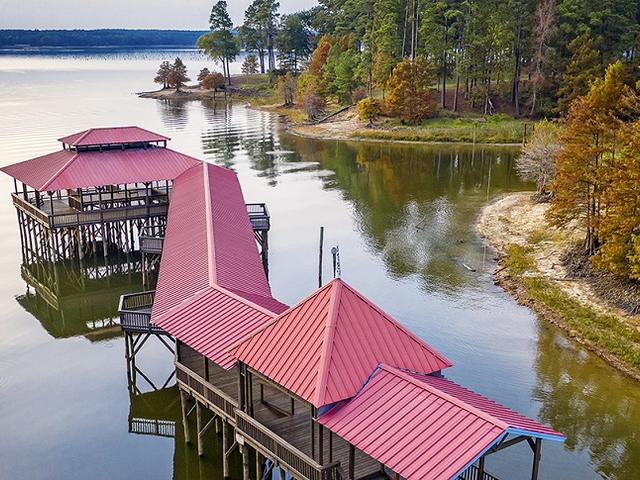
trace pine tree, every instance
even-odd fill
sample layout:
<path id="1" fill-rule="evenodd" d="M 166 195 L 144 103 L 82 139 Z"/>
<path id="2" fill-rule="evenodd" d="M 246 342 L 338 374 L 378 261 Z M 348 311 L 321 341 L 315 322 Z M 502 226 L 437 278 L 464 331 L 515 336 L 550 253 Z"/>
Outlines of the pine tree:
<path id="1" fill-rule="evenodd" d="M 245 57 L 242 65 L 241 70 L 243 74 L 254 74 L 258 73 L 258 62 L 257 58 L 254 54 L 250 54 Z"/>
<path id="2" fill-rule="evenodd" d="M 187 68 L 179 57 L 176 57 L 175 61 L 171 67 L 171 71 L 168 77 L 168 84 L 172 87 L 179 91 L 182 86 L 187 82 L 191 80 L 190 79 L 187 74 Z"/>
<path id="3" fill-rule="evenodd" d="M 170 76 L 172 69 L 172 64 L 168 61 L 163 61 L 160 66 L 154 79 L 154 82 L 163 85 L 163 89 L 167 89 L 169 86 L 169 82 Z"/>
<path id="4" fill-rule="evenodd" d="M 587 94 L 592 82 L 602 75 L 602 68 L 599 61 L 599 54 L 595 40 L 588 34 L 583 34 L 572 41 L 569 45 L 569 49 L 573 54 L 563 74 L 560 86 L 558 90 L 558 111 L 563 113 L 568 111 L 570 104 L 578 97 Z"/>

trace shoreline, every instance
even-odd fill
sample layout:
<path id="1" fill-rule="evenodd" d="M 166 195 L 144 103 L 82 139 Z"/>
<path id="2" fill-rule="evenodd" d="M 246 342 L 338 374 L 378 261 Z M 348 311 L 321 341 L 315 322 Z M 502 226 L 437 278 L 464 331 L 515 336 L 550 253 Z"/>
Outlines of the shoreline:
<path id="1" fill-rule="evenodd" d="M 251 108 L 278 114 L 283 118 L 286 132 L 300 137 L 320 140 L 402 144 L 411 145 L 448 145 L 453 144 L 504 147 L 520 147 L 523 141 L 492 141 L 492 136 L 498 135 L 496 140 L 504 138 L 505 132 L 500 130 L 500 126 L 487 126 L 485 122 L 479 122 L 473 126 L 431 126 L 385 125 L 380 123 L 371 128 L 365 121 L 359 120 L 355 108 L 351 108 L 324 122 L 314 123 L 301 120 L 304 116 L 299 107 L 284 107 L 278 103 L 262 103 L 266 100 L 274 101 L 273 90 L 264 90 L 264 85 L 259 84 L 260 78 L 256 76 L 241 75 L 232 77 L 236 82 L 227 92 L 221 91 L 205 90 L 196 85 L 185 86 L 178 92 L 174 89 L 160 89 L 152 91 L 136 92 L 137 97 L 161 100 L 192 101 L 197 100 L 221 100 L 238 98 Z M 438 120 L 453 123 L 455 118 Z M 511 140 L 514 135 L 507 135 Z"/>
<path id="2" fill-rule="evenodd" d="M 588 350 L 594 353 L 622 373 L 640 382 L 640 368 L 623 356 L 627 347 L 640 352 L 637 337 L 640 331 L 640 315 L 631 315 L 601 298 L 593 291 L 588 279 L 568 277 L 562 258 L 581 236 L 579 229 L 560 230 L 548 226 L 543 218 L 548 205 L 532 203 L 530 191 L 502 195 L 490 203 L 484 206 L 477 218 L 475 228 L 480 237 L 498 252 L 498 264 L 494 275 L 494 282 L 515 298 L 516 302 L 532 309 L 538 317 L 558 327 L 569 337 Z"/>

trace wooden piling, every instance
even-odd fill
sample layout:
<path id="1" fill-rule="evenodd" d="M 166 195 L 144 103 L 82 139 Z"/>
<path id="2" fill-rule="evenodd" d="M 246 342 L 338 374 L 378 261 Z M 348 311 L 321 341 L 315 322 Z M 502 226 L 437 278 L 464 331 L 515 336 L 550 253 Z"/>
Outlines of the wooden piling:
<path id="1" fill-rule="evenodd" d="M 188 416 L 188 405 L 187 401 L 188 397 L 187 393 L 181 390 L 180 392 L 181 400 L 181 404 L 183 428 L 185 438 L 185 442 L 189 444 L 191 443 L 191 439 L 190 434 L 187 414 Z"/>

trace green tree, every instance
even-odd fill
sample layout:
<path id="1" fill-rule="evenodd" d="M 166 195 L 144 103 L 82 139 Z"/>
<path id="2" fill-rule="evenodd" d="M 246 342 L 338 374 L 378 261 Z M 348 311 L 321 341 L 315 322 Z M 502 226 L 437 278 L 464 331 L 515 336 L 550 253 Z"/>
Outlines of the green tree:
<path id="1" fill-rule="evenodd" d="M 227 8 L 227 2 L 223 0 L 220 0 L 214 4 L 211 11 L 209 19 L 210 29 L 211 31 L 230 30 L 233 28 L 233 23 L 228 13 Z"/>
<path id="2" fill-rule="evenodd" d="M 234 60 L 240 51 L 230 31 L 224 30 L 219 30 L 206 33 L 198 38 L 196 45 L 200 50 L 211 58 L 217 63 L 221 64 L 223 69 L 223 73 L 227 79 L 229 85 L 231 84 L 231 80 L 229 68 L 229 62 Z"/>
<path id="3" fill-rule="evenodd" d="M 169 82 L 170 76 L 172 69 L 172 64 L 168 61 L 163 61 L 160 66 L 158 70 L 154 79 L 154 82 L 163 85 L 163 89 L 167 89 L 169 86 Z"/>
<path id="4" fill-rule="evenodd" d="M 299 14 L 291 14 L 283 17 L 280 28 L 276 36 L 275 41 L 281 66 L 297 74 L 299 62 L 308 58 L 311 52 L 310 38 L 311 33 L 305 26 Z"/>
<path id="5" fill-rule="evenodd" d="M 243 74 L 256 74 L 258 71 L 258 62 L 257 57 L 253 54 L 248 54 L 245 58 L 242 64 L 241 70 Z"/>
<path id="6" fill-rule="evenodd" d="M 405 58 L 395 67 L 389 80 L 388 93 L 385 104 L 388 114 L 401 118 L 403 122 L 416 123 L 423 119 L 431 117 L 435 114 L 436 103 L 434 90 L 431 86 L 435 77 L 433 67 L 427 62 L 421 58 L 417 58 L 413 61 Z"/>
<path id="7" fill-rule="evenodd" d="M 254 0 L 247 8 L 245 12 L 245 26 L 252 28 L 257 32 L 260 38 L 260 47 L 261 51 L 260 55 L 261 67 L 261 71 L 264 71 L 264 52 L 268 57 L 268 68 L 270 71 L 275 69 L 275 38 L 277 31 L 279 15 L 278 11 L 280 4 L 275 0 Z"/>
<path id="8" fill-rule="evenodd" d="M 168 85 L 174 88 L 178 91 L 186 82 L 191 81 L 187 74 L 187 69 L 185 65 L 179 57 L 176 57 L 168 77 Z"/>
<path id="9" fill-rule="evenodd" d="M 557 93 L 558 97 L 558 111 L 562 113 L 567 112 L 571 103 L 578 97 L 584 95 L 588 92 L 593 81 L 602 75 L 603 71 L 599 59 L 599 54 L 595 40 L 587 33 L 585 33 L 575 38 L 569 45 L 569 49 L 572 54 L 571 58 L 562 76 L 561 82 Z"/>
<path id="10" fill-rule="evenodd" d="M 339 54 L 335 63 L 334 70 L 335 75 L 331 84 L 331 89 L 341 103 L 346 104 L 351 103 L 351 96 L 353 92 L 359 84 L 355 74 L 358 64 L 358 58 L 356 54 L 351 48 Z"/>

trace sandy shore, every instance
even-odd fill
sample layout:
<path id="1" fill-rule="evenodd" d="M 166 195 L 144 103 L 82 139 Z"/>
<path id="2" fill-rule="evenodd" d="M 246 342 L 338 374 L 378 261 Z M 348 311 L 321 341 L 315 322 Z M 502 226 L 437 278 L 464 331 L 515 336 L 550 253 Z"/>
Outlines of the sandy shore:
<path id="1" fill-rule="evenodd" d="M 583 237 L 578 228 L 571 228 L 560 230 L 549 226 L 544 217 L 549 205 L 531 202 L 531 191 L 506 195 L 485 206 L 478 218 L 476 226 L 477 230 L 498 252 L 500 259 L 494 280 L 513 295 L 519 303 L 529 306 L 544 319 L 558 326 L 585 347 L 599 355 L 609 363 L 630 376 L 640 381 L 640 372 L 617 357 L 585 338 L 576 329 L 571 327 L 563 316 L 530 297 L 525 287 L 508 271 L 506 259 L 507 247 L 513 244 L 531 248 L 531 255 L 536 267 L 536 272 L 526 272 L 522 275 L 538 275 L 581 305 L 591 308 L 595 312 L 612 317 L 625 326 L 640 330 L 640 315 L 631 315 L 599 298 L 590 285 L 588 279 L 570 278 L 563 264 L 562 258 L 573 245 Z"/>

